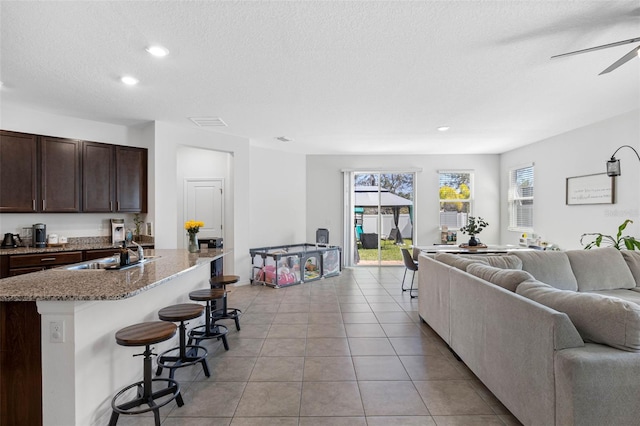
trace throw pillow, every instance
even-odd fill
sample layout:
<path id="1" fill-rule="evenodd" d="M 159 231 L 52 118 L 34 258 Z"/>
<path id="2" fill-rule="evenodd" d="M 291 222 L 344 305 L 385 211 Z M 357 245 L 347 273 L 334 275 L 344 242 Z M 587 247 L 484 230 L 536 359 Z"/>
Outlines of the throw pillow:
<path id="1" fill-rule="evenodd" d="M 521 282 L 535 279 L 532 275 L 525 271 L 514 269 L 503 269 L 479 263 L 467 266 L 467 272 L 484 280 L 492 283 L 515 293 L 517 287 Z"/>
<path id="2" fill-rule="evenodd" d="M 578 284 L 578 291 L 582 292 L 602 290 L 623 289 L 629 289 L 636 286 L 635 280 L 620 251 L 612 247 L 587 250 L 571 250 L 566 252 Z"/>
<path id="3" fill-rule="evenodd" d="M 560 290 L 535 280 L 528 280 L 521 283 L 516 289 L 516 293 L 556 310 L 567 314 L 584 340 L 607 345 L 627 351 L 640 352 L 640 305 L 614 297 L 590 293 Z"/>
<path id="4" fill-rule="evenodd" d="M 566 252 L 556 251 L 548 251 L 533 250 L 529 251 L 515 251 L 513 254 L 522 260 L 522 269 L 528 272 L 541 282 L 547 283 L 558 289 L 570 290 L 577 291 L 578 287 L 576 279 L 574 275 L 568 258 Z"/>
<path id="5" fill-rule="evenodd" d="M 460 256 L 454 254 L 446 253 L 436 253 L 435 260 L 439 261 L 453 267 L 466 271 L 467 266 L 476 263 L 480 263 L 487 264 L 479 259 L 464 258 Z"/>
<path id="6" fill-rule="evenodd" d="M 640 287 L 640 252 L 636 251 L 622 250 L 621 253 L 629 268 L 636 283 L 636 287 Z"/>

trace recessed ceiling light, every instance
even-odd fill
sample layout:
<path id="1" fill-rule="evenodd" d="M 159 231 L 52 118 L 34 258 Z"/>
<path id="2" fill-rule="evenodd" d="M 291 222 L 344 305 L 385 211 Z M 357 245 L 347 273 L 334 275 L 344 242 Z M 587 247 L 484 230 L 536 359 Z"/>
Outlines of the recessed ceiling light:
<path id="1" fill-rule="evenodd" d="M 168 55 L 169 54 L 169 50 L 162 46 L 158 45 L 153 45 L 146 48 L 147 52 L 156 57 L 164 57 Z"/>
<path id="2" fill-rule="evenodd" d="M 131 76 L 124 76 L 121 78 L 121 82 L 127 85 L 133 86 L 134 85 L 138 84 L 139 80 Z"/>
<path id="3" fill-rule="evenodd" d="M 451 128 L 448 126 L 441 126 L 436 129 L 441 132 L 445 132 L 449 130 Z"/>

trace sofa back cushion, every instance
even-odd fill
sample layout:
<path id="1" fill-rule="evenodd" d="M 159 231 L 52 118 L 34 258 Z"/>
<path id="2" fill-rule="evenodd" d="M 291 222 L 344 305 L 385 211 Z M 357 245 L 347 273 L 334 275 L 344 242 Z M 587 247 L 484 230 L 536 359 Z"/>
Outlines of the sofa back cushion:
<path id="1" fill-rule="evenodd" d="M 532 275 L 525 271 L 514 269 L 504 269 L 478 263 L 467 266 L 467 272 L 473 275 L 511 291 L 515 292 L 517 287 L 521 282 L 535 279 Z"/>
<path id="2" fill-rule="evenodd" d="M 578 291 L 585 292 L 590 291 L 620 289 L 629 289 L 636 286 L 635 281 L 628 266 L 619 250 L 609 247 L 589 250 L 571 250 L 566 252 L 578 284 Z"/>
<path id="3" fill-rule="evenodd" d="M 636 288 L 640 286 L 640 251 L 635 251 L 623 250 L 619 253 L 621 253 L 628 266 L 636 284 Z"/>
<path id="4" fill-rule="evenodd" d="M 568 258 L 565 252 L 557 251 L 545 251 L 534 250 L 530 251 L 515 251 L 513 254 L 522 260 L 522 269 L 528 272 L 538 280 L 548 284 L 559 289 L 577 291 L 578 285 Z"/>
<path id="5" fill-rule="evenodd" d="M 560 290 L 535 280 L 527 280 L 518 285 L 516 293 L 556 310 L 567 314 L 584 340 L 607 345 L 627 351 L 640 352 L 640 305 L 613 297 L 597 294 L 572 291 Z"/>
<path id="6" fill-rule="evenodd" d="M 467 258 L 453 254 L 447 253 L 436 253 L 435 260 L 439 261 L 453 267 L 466 271 L 467 266 L 476 263 L 480 263 L 487 264 L 487 263 L 478 258 Z"/>

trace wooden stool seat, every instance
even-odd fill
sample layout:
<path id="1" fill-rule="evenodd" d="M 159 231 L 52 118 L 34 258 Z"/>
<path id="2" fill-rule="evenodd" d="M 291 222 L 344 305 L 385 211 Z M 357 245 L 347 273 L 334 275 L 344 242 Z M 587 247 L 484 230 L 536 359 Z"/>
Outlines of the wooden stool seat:
<path id="1" fill-rule="evenodd" d="M 213 277 L 210 279 L 210 283 L 212 287 L 216 287 L 214 286 L 219 285 L 225 286 L 229 284 L 233 284 L 238 282 L 240 278 L 239 276 L 233 275 L 222 275 L 220 276 Z"/>
<path id="2" fill-rule="evenodd" d="M 118 392 L 111 401 L 112 411 L 108 426 L 116 426 L 120 414 L 131 415 L 146 413 L 152 411 L 154 415 L 154 422 L 156 426 L 160 426 L 160 408 L 175 400 L 179 407 L 184 406 L 179 383 L 172 378 L 152 378 L 152 349 L 149 345 L 168 340 L 176 334 L 177 326 L 172 323 L 161 321 L 155 321 L 136 324 L 123 328 L 116 332 L 116 342 L 123 346 L 145 346 L 145 351 L 139 355 L 143 355 L 143 380 L 127 386 Z M 162 383 L 158 390 L 153 390 L 154 384 Z M 124 400 L 132 395 L 136 396 L 132 399 Z M 135 389 L 135 394 L 131 391 Z"/>
<path id="3" fill-rule="evenodd" d="M 166 307 L 161 309 L 158 313 L 160 319 L 164 321 L 176 322 L 180 321 L 184 321 L 196 318 L 202 315 L 204 308 L 202 305 L 193 303 L 186 303 L 184 304 L 179 304 Z"/>
<path id="4" fill-rule="evenodd" d="M 206 308 L 200 304 L 194 303 L 184 303 L 168 306 L 161 309 L 158 313 L 159 318 L 164 321 L 175 322 L 180 322 L 179 329 L 179 346 L 167 350 L 161 353 L 158 357 L 156 375 L 160 375 L 165 367 L 169 370 L 169 378 L 173 380 L 176 369 L 201 363 L 205 376 L 210 378 L 210 374 L 206 358 L 207 354 L 207 350 L 203 346 L 193 345 L 188 345 L 186 339 L 186 326 L 185 321 L 200 317 Z"/>
<path id="5" fill-rule="evenodd" d="M 175 324 L 163 321 L 153 321 L 131 325 L 120 330 L 115 334 L 116 341 L 119 345 L 126 346 L 145 346 L 161 342 L 169 339 L 175 335 L 177 328 Z"/>
<path id="6" fill-rule="evenodd" d="M 225 295 L 225 290 L 221 289 L 217 289 L 208 289 L 196 290 L 189 293 L 189 298 L 194 301 L 209 301 L 223 298 Z"/>

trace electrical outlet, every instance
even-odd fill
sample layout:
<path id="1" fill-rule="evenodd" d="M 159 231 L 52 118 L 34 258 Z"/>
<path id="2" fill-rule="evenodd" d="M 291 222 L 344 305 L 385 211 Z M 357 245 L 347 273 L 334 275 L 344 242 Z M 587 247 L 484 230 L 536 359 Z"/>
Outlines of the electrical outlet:
<path id="1" fill-rule="evenodd" d="M 64 325 L 65 325 L 64 321 L 52 321 L 48 324 L 50 324 L 50 343 L 65 343 L 65 334 Z"/>

